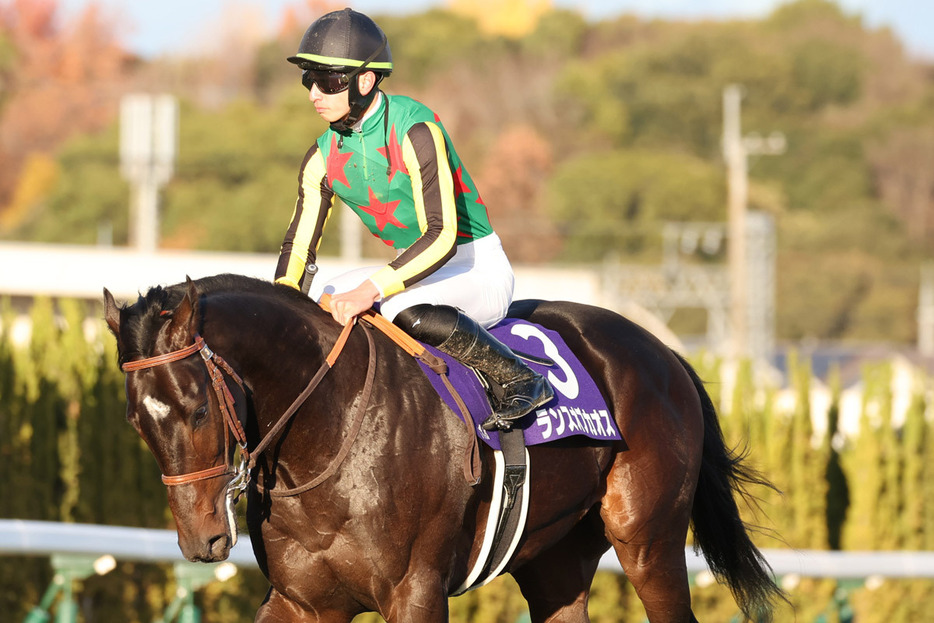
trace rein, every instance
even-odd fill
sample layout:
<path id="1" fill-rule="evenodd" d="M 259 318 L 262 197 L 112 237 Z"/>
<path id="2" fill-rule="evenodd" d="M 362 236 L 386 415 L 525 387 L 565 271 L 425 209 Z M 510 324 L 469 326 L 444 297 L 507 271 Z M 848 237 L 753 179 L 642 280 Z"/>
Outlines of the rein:
<path id="1" fill-rule="evenodd" d="M 360 430 L 372 390 L 376 367 L 376 348 L 370 327 L 363 324 L 368 342 L 369 360 L 364 388 L 360 399 L 357 403 L 356 410 L 351 426 L 337 454 L 325 470 L 309 482 L 295 487 L 284 489 L 266 489 L 257 483 L 253 485 L 260 491 L 266 491 L 271 497 L 285 497 L 299 494 L 317 486 L 329 478 L 335 473 L 346 457 Z M 295 400 L 291 406 L 254 450 L 250 463 L 250 470 L 255 464 L 255 459 L 269 444 L 275 436 L 287 423 L 297 409 L 318 384 L 331 365 L 326 362 L 304 390 Z M 349 334 L 348 328 L 354 323 L 349 321 L 341 335 Z"/>
<path id="2" fill-rule="evenodd" d="M 245 395 L 246 391 L 242 380 L 232 367 L 211 349 L 197 332 L 192 345 L 160 355 L 124 363 L 121 368 L 125 373 L 156 367 L 188 358 L 199 352 L 209 374 L 226 425 L 225 438 L 225 463 L 185 474 L 168 476 L 163 473 L 162 480 L 166 486 L 175 486 L 226 475 L 234 475 L 228 486 L 228 491 L 238 491 L 238 497 L 249 485 L 251 471 L 256 464 L 257 457 L 265 451 L 279 432 L 283 429 L 333 366 L 345 346 L 354 323 L 350 321 L 343 329 L 324 362 L 301 393 L 251 452 L 247 449 L 247 439 L 241 423 L 235 415 L 235 401 L 223 377 L 223 372 L 236 382 Z M 310 482 L 304 485 L 283 491 L 270 491 L 271 495 L 278 496 L 293 495 L 310 489 L 333 475 L 347 454 L 359 430 L 372 387 L 375 370 L 375 350 L 372 335 L 367 331 L 370 360 L 362 399 L 359 403 L 355 420 L 338 454 L 326 470 Z M 228 430 L 232 434 L 240 449 L 240 463 L 235 470 L 230 461 Z"/>

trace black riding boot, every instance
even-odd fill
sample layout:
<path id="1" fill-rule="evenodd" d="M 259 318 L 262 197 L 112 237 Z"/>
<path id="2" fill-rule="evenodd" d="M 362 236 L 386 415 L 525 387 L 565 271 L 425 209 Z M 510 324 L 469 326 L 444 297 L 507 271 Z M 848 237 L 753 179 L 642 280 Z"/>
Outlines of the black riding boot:
<path id="1" fill-rule="evenodd" d="M 496 407 L 493 413 L 482 425 L 485 430 L 510 429 L 511 423 L 550 401 L 553 396 L 553 390 L 545 378 L 530 368 L 507 347 L 472 319 L 453 307 L 422 304 L 408 308 L 396 316 L 394 322 L 415 338 L 436 348 L 478 371 L 503 389 L 502 396 L 494 400 Z"/>

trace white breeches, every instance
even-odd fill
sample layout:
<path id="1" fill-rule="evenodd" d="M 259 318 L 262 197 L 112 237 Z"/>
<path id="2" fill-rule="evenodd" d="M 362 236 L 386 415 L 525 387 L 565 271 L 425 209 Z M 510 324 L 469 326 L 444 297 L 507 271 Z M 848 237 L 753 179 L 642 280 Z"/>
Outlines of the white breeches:
<path id="1" fill-rule="evenodd" d="M 512 299 L 514 288 L 514 273 L 498 237 L 495 233 L 475 241 L 457 246 L 455 255 L 435 272 L 399 293 L 385 298 L 380 303 L 380 313 L 391 320 L 402 310 L 417 304 L 449 305 L 458 308 L 483 326 L 489 328 L 504 318 Z M 341 293 L 354 289 L 383 266 L 370 266 L 350 271 L 328 281 L 320 291 L 312 290 L 313 297 L 317 300 L 322 293 Z"/>

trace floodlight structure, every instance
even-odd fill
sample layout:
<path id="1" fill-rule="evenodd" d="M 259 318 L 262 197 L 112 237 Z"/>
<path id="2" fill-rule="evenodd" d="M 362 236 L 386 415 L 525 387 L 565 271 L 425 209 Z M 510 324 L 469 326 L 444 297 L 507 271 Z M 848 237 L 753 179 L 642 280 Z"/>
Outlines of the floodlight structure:
<path id="1" fill-rule="evenodd" d="M 168 95 L 129 94 L 122 98 L 120 117 L 120 142 L 121 174 L 132 185 L 130 244 L 142 252 L 154 252 L 158 244 L 158 194 L 161 187 L 168 183 L 173 174 L 178 140 L 178 104 L 175 97 Z"/>
<path id="2" fill-rule="evenodd" d="M 51 583 L 40 600 L 40 604 L 31 610 L 23 623 L 46 623 L 52 620 L 50 610 L 58 595 L 62 596 L 56 611 L 55 623 L 77 623 L 78 605 L 73 593 L 73 583 L 94 575 L 104 575 L 114 569 L 117 563 L 112 555 L 90 556 L 66 554 L 54 554 L 51 559 L 54 575 Z"/>

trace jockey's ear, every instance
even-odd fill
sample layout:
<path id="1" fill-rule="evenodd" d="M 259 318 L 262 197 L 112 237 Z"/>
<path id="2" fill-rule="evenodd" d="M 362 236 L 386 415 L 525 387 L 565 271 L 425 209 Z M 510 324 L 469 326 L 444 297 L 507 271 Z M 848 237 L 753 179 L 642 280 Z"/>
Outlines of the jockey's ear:
<path id="1" fill-rule="evenodd" d="M 194 282 L 186 275 L 186 294 L 172 314 L 167 333 L 171 348 L 176 349 L 184 348 L 192 343 L 196 332 L 199 313 L 199 299 L 200 295 Z"/>
<path id="2" fill-rule="evenodd" d="M 371 71 L 365 71 L 357 77 L 358 81 L 358 89 L 361 95 L 365 96 L 369 94 L 372 89 L 375 88 L 377 82 L 375 73 Z"/>

